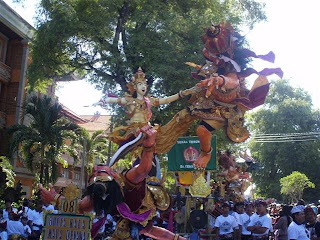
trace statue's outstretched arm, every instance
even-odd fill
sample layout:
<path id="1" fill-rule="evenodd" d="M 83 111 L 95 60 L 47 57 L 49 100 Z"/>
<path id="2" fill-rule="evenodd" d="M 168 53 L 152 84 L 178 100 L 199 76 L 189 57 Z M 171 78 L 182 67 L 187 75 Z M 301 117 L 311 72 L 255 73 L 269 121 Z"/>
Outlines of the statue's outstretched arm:
<path id="1" fill-rule="evenodd" d="M 232 89 L 238 87 L 240 83 L 239 84 L 239 79 L 236 73 L 229 73 L 225 75 L 215 76 L 211 76 L 211 77 L 204 80 L 203 80 L 196 85 L 199 87 L 206 87 L 207 89 L 206 93 L 206 97 L 209 97 L 214 89 L 215 88 L 219 88 Z"/>
<path id="2" fill-rule="evenodd" d="M 179 91 L 179 93 L 173 95 L 168 97 L 162 98 L 159 99 L 159 103 L 160 105 L 165 104 L 167 104 L 177 100 L 180 98 L 183 98 L 187 96 L 196 92 L 197 92 L 198 87 L 197 89 L 197 87 L 193 87 L 182 91 Z"/>
<path id="3" fill-rule="evenodd" d="M 59 205 L 61 201 L 64 197 L 63 195 L 57 193 L 51 184 L 49 184 L 49 190 L 45 189 L 42 185 L 43 184 L 39 184 L 39 188 L 42 201 L 45 203 L 51 203 L 55 206 L 59 206 Z M 94 208 L 93 199 L 89 196 L 85 196 L 83 199 L 79 200 L 78 205 L 78 209 L 79 213 L 88 212 L 92 211 Z"/>
<path id="4" fill-rule="evenodd" d="M 106 96 L 102 98 L 99 101 L 99 102 L 93 104 L 93 106 L 101 106 L 103 107 L 110 103 L 115 103 L 123 105 L 127 104 L 126 103 L 126 102 L 125 98 L 117 97 L 108 97 Z"/>

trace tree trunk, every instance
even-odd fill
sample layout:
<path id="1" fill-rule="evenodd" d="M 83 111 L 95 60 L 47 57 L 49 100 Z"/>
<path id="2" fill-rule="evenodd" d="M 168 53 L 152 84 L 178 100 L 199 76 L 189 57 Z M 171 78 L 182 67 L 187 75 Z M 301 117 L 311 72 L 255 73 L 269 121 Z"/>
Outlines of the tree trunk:
<path id="1" fill-rule="evenodd" d="M 41 163 L 40 170 L 40 183 L 43 184 L 43 179 L 44 165 L 45 164 Z"/>
<path id="2" fill-rule="evenodd" d="M 41 157 L 40 162 L 41 160 L 40 171 L 40 183 L 43 184 L 44 167 L 44 162 L 43 164 L 44 160 L 44 146 L 42 146 L 41 149 Z"/>

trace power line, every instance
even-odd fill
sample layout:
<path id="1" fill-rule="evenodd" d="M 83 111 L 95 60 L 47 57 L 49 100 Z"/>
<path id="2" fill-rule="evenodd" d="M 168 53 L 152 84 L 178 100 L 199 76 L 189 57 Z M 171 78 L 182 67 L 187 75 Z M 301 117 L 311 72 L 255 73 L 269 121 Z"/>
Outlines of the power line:
<path id="1" fill-rule="evenodd" d="M 316 141 L 320 140 L 320 132 L 307 132 L 305 133 L 287 133 L 267 134 L 257 134 L 253 135 L 253 138 L 255 142 L 262 142 L 260 143 L 267 142 L 297 142 L 312 141 Z"/>
<path id="2" fill-rule="evenodd" d="M 255 142 L 260 143 L 279 143 L 294 142 L 298 142 L 313 141 L 317 141 L 320 139 L 288 139 L 284 140 L 255 140 Z"/>
<path id="3" fill-rule="evenodd" d="M 296 136 L 313 135 L 320 135 L 320 132 L 308 132 L 304 133 L 285 133 L 269 134 L 255 134 L 254 136 L 255 138 L 262 137 L 276 137 L 291 136 L 296 137 Z"/>

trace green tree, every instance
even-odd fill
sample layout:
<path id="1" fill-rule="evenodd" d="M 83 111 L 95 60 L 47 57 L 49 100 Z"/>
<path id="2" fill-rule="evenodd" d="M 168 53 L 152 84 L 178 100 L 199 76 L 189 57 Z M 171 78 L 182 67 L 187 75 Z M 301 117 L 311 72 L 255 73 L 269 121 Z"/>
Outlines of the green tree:
<path id="1" fill-rule="evenodd" d="M 2 194 L 2 190 L 6 187 L 13 187 L 15 179 L 14 181 L 15 174 L 13 170 L 13 167 L 7 157 L 1 156 L 0 157 L 0 165 L 1 163 L 0 170 L 0 177 L 1 181 L 0 186 L 0 195 Z"/>
<path id="2" fill-rule="evenodd" d="M 24 117 L 26 121 L 30 121 L 27 125 L 21 124 L 14 125 L 8 128 L 8 133 L 13 135 L 10 141 L 10 151 L 14 156 L 14 153 L 20 152 L 23 160 L 27 168 L 32 172 L 36 169 L 40 169 L 40 182 L 45 184 L 56 180 L 57 176 L 57 159 L 65 166 L 68 164 L 62 159 L 62 154 L 66 153 L 77 159 L 78 155 L 76 148 L 77 137 L 74 131 L 79 127 L 61 116 L 61 105 L 47 96 L 40 97 L 40 98 L 34 95 L 27 99 L 24 109 Z"/>
<path id="3" fill-rule="evenodd" d="M 106 163 L 108 159 L 108 142 L 107 138 L 103 134 L 104 130 L 100 130 L 93 132 L 91 136 L 88 131 L 85 129 L 81 129 L 81 137 L 80 135 L 82 145 L 83 147 L 85 146 L 86 147 L 81 149 L 85 151 L 86 157 L 86 167 L 88 172 L 91 173 L 93 166 L 96 162 L 97 157 L 99 159 L 100 163 Z"/>
<path id="4" fill-rule="evenodd" d="M 189 61 L 200 63 L 204 61 L 202 54 L 203 44 L 200 38 L 203 33 L 203 28 L 224 21 L 230 21 L 236 28 L 243 25 L 252 26 L 257 22 L 265 19 L 263 8 L 264 4 L 254 0 L 185 0 L 154 0 L 150 1 L 140 0 L 121 0 L 117 1 L 105 0 L 59 0 L 55 1 L 47 0 L 41 0 L 36 34 L 31 44 L 32 50 L 32 63 L 27 71 L 31 88 L 43 88 L 54 78 L 67 78 L 72 74 L 79 75 L 86 78 L 98 88 L 105 92 L 109 91 L 116 95 L 120 95 L 127 91 L 127 84 L 138 67 L 142 67 L 147 76 L 150 93 L 155 96 L 172 95 L 185 88 L 194 86 L 197 81 L 190 76 L 190 67 L 183 63 Z M 165 124 L 177 112 L 185 107 L 187 101 L 177 101 L 167 106 L 163 106 L 153 113 L 152 123 Z M 120 111 L 116 111 L 118 116 L 126 116 L 122 108 Z M 116 121 L 118 125 L 122 120 L 117 117 Z M 194 127 L 187 134 L 194 134 Z"/>
<path id="5" fill-rule="evenodd" d="M 264 168 L 253 173 L 253 180 L 257 185 L 260 195 L 281 199 L 279 180 L 294 171 L 303 171 L 318 187 L 320 183 L 318 176 L 320 165 L 320 144 L 319 140 L 309 141 L 266 142 L 265 142 L 258 142 L 253 139 L 248 143 L 253 157 L 259 161 Z M 319 131 L 320 122 L 319 119 L 320 114 L 318 110 L 313 109 L 313 107 L 310 95 L 300 88 L 291 87 L 288 80 L 280 80 L 272 83 L 269 95 L 266 100 L 266 104 L 259 110 L 249 115 L 249 127 L 253 135 L 257 133 L 267 134 L 292 133 L 305 133 Z M 307 199 L 317 200 L 320 195 L 316 189 L 307 189 L 305 195 Z"/>
<path id="6" fill-rule="evenodd" d="M 183 88 L 195 85 L 189 74 L 190 70 L 183 62 L 190 61 L 203 62 L 202 51 L 203 46 L 200 37 L 203 33 L 203 27 L 226 20 L 236 25 L 244 24 L 251 25 L 258 21 L 265 19 L 263 5 L 253 0 L 243 0 L 239 1 L 231 0 L 190 0 L 186 1 L 174 0 L 170 1 L 166 0 L 143 1 L 139 0 L 121 0 L 117 1 L 103 0 L 61 0 L 57 1 L 41 0 L 36 34 L 32 44 L 32 62 L 28 73 L 31 87 L 43 87 L 55 77 L 62 78 L 74 73 L 85 76 L 100 89 L 116 91 L 120 89 L 126 91 L 126 85 L 139 66 L 147 73 L 149 86 L 158 94 L 172 94 Z"/>
<path id="7" fill-rule="evenodd" d="M 281 193 L 287 196 L 291 201 L 291 203 L 294 203 L 298 201 L 298 199 L 302 199 L 304 189 L 309 188 L 315 188 L 315 184 L 310 181 L 308 177 L 304 174 L 297 171 L 294 171 L 289 175 L 280 179 L 281 191 Z"/>

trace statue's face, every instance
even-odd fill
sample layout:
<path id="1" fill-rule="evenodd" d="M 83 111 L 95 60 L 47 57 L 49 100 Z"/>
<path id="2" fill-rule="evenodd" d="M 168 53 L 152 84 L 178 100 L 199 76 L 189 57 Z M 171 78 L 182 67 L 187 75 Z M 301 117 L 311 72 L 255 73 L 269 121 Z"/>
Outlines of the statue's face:
<path id="1" fill-rule="evenodd" d="M 137 95 L 144 96 L 146 94 L 147 90 L 147 85 L 145 83 L 139 82 L 136 84 L 136 89 Z"/>

